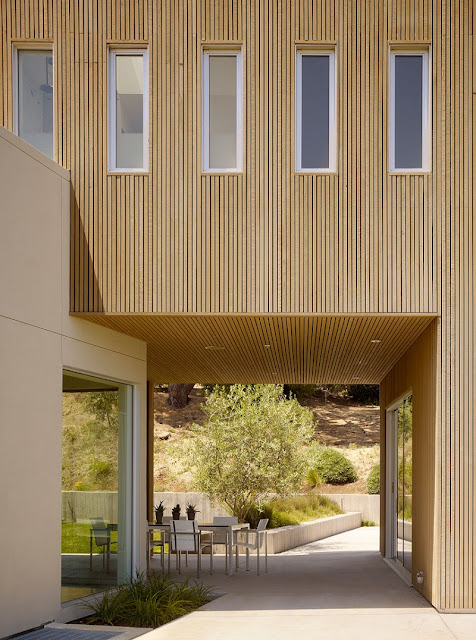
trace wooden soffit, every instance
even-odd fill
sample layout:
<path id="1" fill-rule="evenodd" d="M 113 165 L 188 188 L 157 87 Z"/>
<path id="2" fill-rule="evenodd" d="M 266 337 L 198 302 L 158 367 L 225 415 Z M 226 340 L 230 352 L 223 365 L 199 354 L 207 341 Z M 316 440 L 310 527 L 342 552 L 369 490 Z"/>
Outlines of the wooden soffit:
<path id="1" fill-rule="evenodd" d="M 79 317 L 145 341 L 147 345 L 149 379 L 157 383 L 182 382 L 211 383 L 283 383 L 378 384 L 402 356 L 434 319 L 434 315 L 393 314 L 375 315 L 279 315 L 119 314 L 73 314 Z"/>

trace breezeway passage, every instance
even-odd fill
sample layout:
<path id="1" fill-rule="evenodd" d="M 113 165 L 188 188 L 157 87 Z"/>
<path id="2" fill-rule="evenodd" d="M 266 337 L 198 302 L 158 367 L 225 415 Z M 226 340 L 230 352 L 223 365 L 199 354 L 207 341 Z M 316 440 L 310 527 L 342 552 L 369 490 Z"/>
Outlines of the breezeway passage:
<path id="1" fill-rule="evenodd" d="M 252 563 L 250 572 L 245 571 L 243 562 L 239 573 L 231 577 L 225 575 L 222 558 L 216 558 L 214 575 L 210 576 L 202 572 L 203 583 L 215 586 L 217 592 L 226 594 L 197 611 L 143 636 L 143 640 L 181 639 L 214 640 L 271 639 L 275 640 L 306 639 L 358 639 L 362 638 L 438 640 L 449 639 L 469 640 L 476 638 L 476 617 L 470 614 L 441 615 L 414 589 L 406 584 L 384 561 L 378 550 L 378 527 L 357 529 L 269 557 L 269 573 L 257 577 Z M 194 576 L 194 561 L 190 560 L 188 570 Z"/>

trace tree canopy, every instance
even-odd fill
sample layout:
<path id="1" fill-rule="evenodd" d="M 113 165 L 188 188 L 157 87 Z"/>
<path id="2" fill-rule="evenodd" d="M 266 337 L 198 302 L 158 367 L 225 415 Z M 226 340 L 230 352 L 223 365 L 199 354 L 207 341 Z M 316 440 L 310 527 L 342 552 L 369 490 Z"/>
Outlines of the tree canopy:
<path id="1" fill-rule="evenodd" d="M 227 388 L 215 387 L 209 396 L 204 408 L 207 418 L 202 426 L 194 425 L 193 430 L 197 436 L 189 452 L 189 458 L 196 471 L 196 478 L 198 489 L 208 494 L 217 501 L 227 506 L 232 513 L 243 522 L 252 506 L 258 504 L 272 493 L 283 495 L 299 486 L 307 469 L 306 446 L 313 436 L 313 416 L 309 410 L 301 406 L 295 398 L 286 398 L 283 394 L 283 387 L 275 385 L 232 385 Z"/>

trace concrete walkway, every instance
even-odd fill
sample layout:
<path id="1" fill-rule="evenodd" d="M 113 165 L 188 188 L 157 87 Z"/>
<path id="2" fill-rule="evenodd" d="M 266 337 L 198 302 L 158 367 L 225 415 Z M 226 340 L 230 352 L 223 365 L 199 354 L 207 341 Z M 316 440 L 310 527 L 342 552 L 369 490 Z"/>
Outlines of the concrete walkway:
<path id="1" fill-rule="evenodd" d="M 414 589 L 406 585 L 384 561 L 378 552 L 378 528 L 359 528 L 269 558 L 269 572 L 258 577 L 255 571 L 255 559 L 251 558 L 251 572 L 244 572 L 244 557 L 240 572 L 231 577 L 224 574 L 223 559 L 219 557 L 213 577 L 203 571 L 202 580 L 224 595 L 191 614 L 142 636 L 143 640 L 161 640 L 166 638 L 176 640 L 249 640 L 340 639 L 367 640 L 371 638 L 409 640 L 476 639 L 476 615 L 441 615 Z M 192 577 L 196 559 L 191 559 L 186 575 Z M 208 558 L 204 558 L 204 569 L 208 569 Z"/>

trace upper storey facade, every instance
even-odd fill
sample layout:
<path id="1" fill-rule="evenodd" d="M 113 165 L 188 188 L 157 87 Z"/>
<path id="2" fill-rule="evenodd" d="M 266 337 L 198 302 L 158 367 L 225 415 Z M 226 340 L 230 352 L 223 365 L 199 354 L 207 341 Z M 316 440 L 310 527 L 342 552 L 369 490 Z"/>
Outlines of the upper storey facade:
<path id="1" fill-rule="evenodd" d="M 72 173 L 71 311 L 97 313 L 440 313 L 456 246 L 472 204 L 472 1 L 434 2 L 430 0 L 280 0 L 109 0 L 105 2 L 62 0 L 3 0 L 0 11 L 0 122 L 47 152 Z"/>

